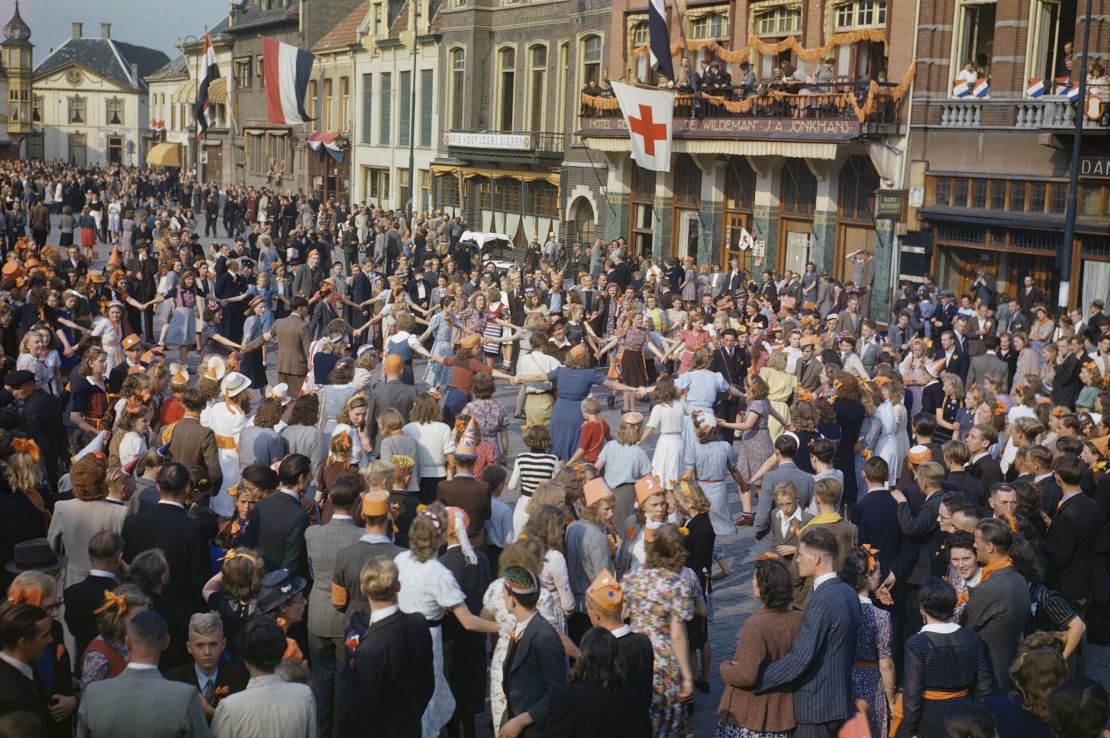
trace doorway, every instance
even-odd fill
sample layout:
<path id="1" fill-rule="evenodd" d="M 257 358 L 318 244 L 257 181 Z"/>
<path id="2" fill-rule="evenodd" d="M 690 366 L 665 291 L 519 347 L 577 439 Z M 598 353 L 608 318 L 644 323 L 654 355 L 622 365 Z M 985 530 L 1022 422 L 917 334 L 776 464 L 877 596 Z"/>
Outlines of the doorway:
<path id="1" fill-rule="evenodd" d="M 676 209 L 674 248 L 673 254 L 681 258 L 693 257 L 696 263 L 701 263 L 699 252 L 701 224 L 700 212 L 694 210 Z"/>
<path id="2" fill-rule="evenodd" d="M 809 260 L 812 238 L 811 224 L 803 221 L 785 220 L 783 222 L 779 262 L 779 271 L 789 270 L 800 274 L 805 272 L 805 266 Z"/>
<path id="3" fill-rule="evenodd" d="M 725 218 L 725 246 L 722 250 L 721 263 L 722 271 L 729 271 L 732 258 L 737 258 L 740 270 L 745 276 L 750 276 L 752 272 L 752 235 L 750 231 L 750 216 L 745 213 L 728 212 Z M 746 237 L 744 231 L 748 231 Z"/>
<path id="4" fill-rule="evenodd" d="M 123 138 L 118 136 L 109 136 L 107 139 L 107 157 L 109 165 L 121 165 L 123 156 Z"/>
<path id="5" fill-rule="evenodd" d="M 87 162 L 87 149 L 86 136 L 83 134 L 70 134 L 68 138 L 69 160 L 71 165 L 84 166 Z"/>

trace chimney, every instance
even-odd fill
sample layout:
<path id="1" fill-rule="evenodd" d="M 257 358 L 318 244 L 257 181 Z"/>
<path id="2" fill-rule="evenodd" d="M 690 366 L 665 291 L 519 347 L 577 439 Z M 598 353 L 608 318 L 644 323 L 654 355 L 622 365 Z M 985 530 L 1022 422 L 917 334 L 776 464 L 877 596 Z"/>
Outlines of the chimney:
<path id="1" fill-rule="evenodd" d="M 72 38 L 77 39 L 82 38 L 83 24 L 79 22 L 72 22 Z"/>
<path id="2" fill-rule="evenodd" d="M 109 40 L 110 36 L 111 24 L 103 22 L 100 24 L 101 32 L 101 39 L 105 40 Z"/>
<path id="3" fill-rule="evenodd" d="M 136 63 L 131 63 L 130 68 L 131 77 L 134 84 L 137 88 L 140 84 L 139 71 L 139 65 Z"/>

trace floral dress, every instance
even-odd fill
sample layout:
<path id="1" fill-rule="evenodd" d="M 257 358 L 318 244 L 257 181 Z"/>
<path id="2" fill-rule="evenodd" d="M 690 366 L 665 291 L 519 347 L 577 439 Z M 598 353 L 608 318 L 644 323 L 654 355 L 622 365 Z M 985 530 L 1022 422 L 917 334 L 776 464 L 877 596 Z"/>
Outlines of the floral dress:
<path id="1" fill-rule="evenodd" d="M 461 414 L 467 414 L 475 421 L 481 434 L 482 440 L 490 443 L 493 448 L 495 456 L 499 458 L 502 454 L 500 443 L 499 433 L 509 427 L 509 417 L 504 408 L 499 402 L 491 399 L 485 400 L 473 400 L 465 405 Z"/>
<path id="2" fill-rule="evenodd" d="M 890 613 L 874 606 L 869 598 L 860 596 L 861 614 L 856 640 L 856 660 L 851 673 L 853 700 L 864 700 L 867 704 L 867 715 L 872 736 L 887 736 L 889 732 L 889 721 L 890 717 L 879 665 L 879 660 L 892 658 L 891 644 L 892 632 Z"/>
<path id="3" fill-rule="evenodd" d="M 490 666 L 490 710 L 495 728 L 499 727 L 507 708 L 507 703 L 503 688 L 503 668 L 510 641 L 510 633 L 516 625 L 516 619 L 505 609 L 503 593 L 503 579 L 497 578 L 488 587 L 483 597 L 483 607 L 493 615 L 498 627 L 498 639 L 494 649 Z M 546 589 L 541 589 L 537 609 L 538 613 L 559 632 L 565 632 L 565 616 L 553 594 Z"/>
<path id="4" fill-rule="evenodd" d="M 431 350 L 433 356 L 446 357 L 452 354 L 451 341 L 454 329 L 452 325 L 446 320 L 444 312 L 438 312 L 432 316 L 427 329 L 434 335 L 434 340 Z M 451 383 L 451 367 L 429 360 L 424 382 L 432 387 L 449 387 Z"/>
<path id="5" fill-rule="evenodd" d="M 630 613 L 630 624 L 633 630 L 648 635 L 654 651 L 653 698 L 651 708 L 652 734 L 657 738 L 686 735 L 686 712 L 678 697 L 683 682 L 678 662 L 674 654 L 670 637 L 670 624 L 673 616 L 678 615 L 684 622 L 693 619 L 694 593 L 689 583 L 678 574 L 660 569 L 645 567 L 625 575 L 621 582 L 626 605 Z"/>

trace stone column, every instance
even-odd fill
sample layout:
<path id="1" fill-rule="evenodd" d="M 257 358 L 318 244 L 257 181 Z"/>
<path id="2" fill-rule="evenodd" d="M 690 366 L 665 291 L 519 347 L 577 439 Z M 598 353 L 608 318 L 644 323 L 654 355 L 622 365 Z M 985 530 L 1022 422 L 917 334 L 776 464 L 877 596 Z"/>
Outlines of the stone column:
<path id="1" fill-rule="evenodd" d="M 622 236 L 629 239 L 631 211 L 630 200 L 632 159 L 629 154 L 606 154 L 609 166 L 606 185 L 606 194 L 613 211 L 607 211 L 603 221 L 602 237 L 610 241 Z"/>

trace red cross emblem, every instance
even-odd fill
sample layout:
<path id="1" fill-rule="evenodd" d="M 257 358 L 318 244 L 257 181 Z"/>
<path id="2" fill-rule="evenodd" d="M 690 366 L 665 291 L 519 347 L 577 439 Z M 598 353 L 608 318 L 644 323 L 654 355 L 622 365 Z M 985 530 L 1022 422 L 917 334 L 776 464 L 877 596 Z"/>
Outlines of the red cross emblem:
<path id="1" fill-rule="evenodd" d="M 664 141 L 667 136 L 667 126 L 662 123 L 654 123 L 651 105 L 639 104 L 640 118 L 629 116 L 629 125 L 632 132 L 642 137 L 645 155 L 655 156 L 655 141 Z"/>

